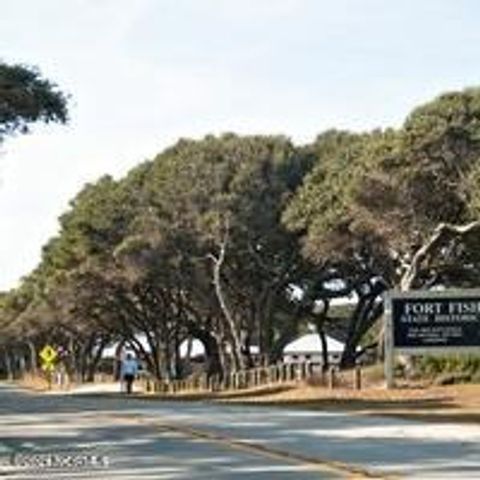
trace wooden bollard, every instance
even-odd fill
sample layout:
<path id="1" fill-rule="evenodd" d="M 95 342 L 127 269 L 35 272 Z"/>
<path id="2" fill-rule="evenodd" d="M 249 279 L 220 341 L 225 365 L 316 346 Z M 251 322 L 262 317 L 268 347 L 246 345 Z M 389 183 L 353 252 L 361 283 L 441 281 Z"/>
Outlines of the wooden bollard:
<path id="1" fill-rule="evenodd" d="M 291 381 L 295 380 L 297 368 L 297 364 L 293 363 L 288 366 L 291 367 L 287 370 L 289 370 L 289 376 L 288 380 Z"/>
<path id="2" fill-rule="evenodd" d="M 328 386 L 330 389 L 334 389 L 335 387 L 335 380 L 336 368 L 332 366 L 333 367 L 330 367 L 328 379 Z"/>
<path id="3" fill-rule="evenodd" d="M 267 367 L 265 368 L 266 374 L 266 383 L 268 384 L 272 384 L 273 382 L 273 376 L 272 372 L 275 367 Z"/>
<path id="4" fill-rule="evenodd" d="M 262 385 L 269 382 L 267 380 L 268 373 L 267 375 L 267 370 L 265 367 L 261 367 L 259 370 L 259 383 Z"/>
<path id="5" fill-rule="evenodd" d="M 279 381 L 281 374 L 281 366 L 279 365 L 274 365 L 272 368 L 272 379 L 273 383 L 277 383 Z"/>
<path id="6" fill-rule="evenodd" d="M 238 373 L 238 377 L 239 389 L 241 389 L 245 388 L 245 376 L 243 371 L 239 371 Z"/>
<path id="7" fill-rule="evenodd" d="M 304 365 L 303 361 L 302 363 L 296 365 L 295 367 L 294 376 L 294 380 L 298 381 L 302 380 L 302 374 Z"/>
<path id="8" fill-rule="evenodd" d="M 357 390 L 361 390 L 362 386 L 362 381 L 361 370 L 360 366 L 356 365 L 354 371 L 354 389 Z"/>
<path id="9" fill-rule="evenodd" d="M 304 362 L 303 364 L 302 362 L 300 374 L 301 380 L 305 380 L 307 377 L 307 368 L 308 366 L 306 362 Z"/>

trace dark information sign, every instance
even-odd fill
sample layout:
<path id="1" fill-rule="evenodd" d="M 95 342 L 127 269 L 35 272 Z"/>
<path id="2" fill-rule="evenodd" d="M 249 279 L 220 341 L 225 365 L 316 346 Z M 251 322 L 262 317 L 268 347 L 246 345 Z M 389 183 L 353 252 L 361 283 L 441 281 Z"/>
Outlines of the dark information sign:
<path id="1" fill-rule="evenodd" d="M 414 348 L 418 347 L 425 348 L 462 347 L 480 347 L 480 294 L 473 296 L 454 296 L 450 294 L 440 295 L 433 296 L 400 296 L 391 298 L 391 309 L 393 328 L 393 348 Z"/>

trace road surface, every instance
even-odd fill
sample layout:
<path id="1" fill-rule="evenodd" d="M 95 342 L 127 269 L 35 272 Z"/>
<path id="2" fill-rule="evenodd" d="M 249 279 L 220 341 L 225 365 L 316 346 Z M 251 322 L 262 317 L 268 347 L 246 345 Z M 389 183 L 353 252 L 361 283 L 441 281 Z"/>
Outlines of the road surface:
<path id="1" fill-rule="evenodd" d="M 0 478 L 23 479 L 157 479 L 268 479 L 401 478 L 480 478 L 480 427 L 475 425 L 435 424 L 330 411 L 289 410 L 281 408 L 223 405 L 208 403 L 164 402 L 122 397 L 118 395 L 93 395 L 71 396 L 32 394 L 7 385 L 0 385 Z"/>

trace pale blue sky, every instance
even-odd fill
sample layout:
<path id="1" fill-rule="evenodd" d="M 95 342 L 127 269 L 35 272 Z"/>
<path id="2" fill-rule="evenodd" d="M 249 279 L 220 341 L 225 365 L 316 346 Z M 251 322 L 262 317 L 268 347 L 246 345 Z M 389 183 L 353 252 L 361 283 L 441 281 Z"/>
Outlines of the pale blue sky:
<path id="1" fill-rule="evenodd" d="M 57 229 L 57 219 L 81 185 L 107 172 L 119 176 L 137 163 L 152 156 L 182 136 L 195 137 L 227 131 L 246 133 L 285 133 L 299 143 L 311 140 L 319 131 L 332 127 L 360 130 L 381 126 L 398 126 L 412 108 L 444 91 L 480 84 L 480 2 L 473 0 L 14 0 L 1 0 L 0 29 L 0 55 L 3 60 L 38 65 L 45 75 L 54 79 L 72 95 L 71 125 L 36 128 L 33 135 L 7 140 L 0 155 L 0 289 L 10 288 L 38 262 L 41 246 Z"/>

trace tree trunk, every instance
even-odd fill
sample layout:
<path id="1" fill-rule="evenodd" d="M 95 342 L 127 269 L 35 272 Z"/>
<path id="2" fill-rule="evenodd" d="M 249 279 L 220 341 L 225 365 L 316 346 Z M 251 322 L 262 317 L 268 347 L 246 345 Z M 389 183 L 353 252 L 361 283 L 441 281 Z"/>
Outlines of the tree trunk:
<path id="1" fill-rule="evenodd" d="M 318 332 L 320 339 L 322 347 L 322 369 L 324 372 L 328 371 L 329 367 L 329 363 L 328 348 L 327 340 L 325 332 L 322 328 Z"/>
<path id="2" fill-rule="evenodd" d="M 11 358 L 9 352 L 5 347 L 4 350 L 4 361 L 7 378 L 7 380 L 13 380 L 13 371 Z"/>
<path id="3" fill-rule="evenodd" d="M 208 334 L 196 337 L 200 339 L 204 345 L 206 354 L 207 366 L 207 375 L 210 376 L 215 375 L 219 375 L 222 380 L 225 375 L 226 370 L 225 359 L 224 354 L 221 348 L 219 340 L 212 335 Z"/>
<path id="4" fill-rule="evenodd" d="M 95 376 L 95 372 L 101 360 L 104 349 L 106 344 L 106 340 L 102 340 L 95 350 L 90 356 L 90 360 L 87 371 L 87 381 L 94 381 Z"/>
<path id="5" fill-rule="evenodd" d="M 36 348 L 35 344 L 32 340 L 28 340 L 27 343 L 29 349 L 30 361 L 30 367 L 32 375 L 37 375 L 38 371 L 37 351 Z"/>
<path id="6" fill-rule="evenodd" d="M 220 253 L 217 259 L 214 255 L 210 255 L 214 263 L 214 270 L 213 274 L 214 278 L 214 284 L 216 296 L 225 319 L 231 345 L 233 362 L 234 362 L 234 370 L 241 370 L 245 369 L 245 365 L 241 350 L 241 340 L 233 316 L 228 307 L 221 286 L 221 269 L 225 259 L 226 247 L 226 239 L 221 243 Z"/>

